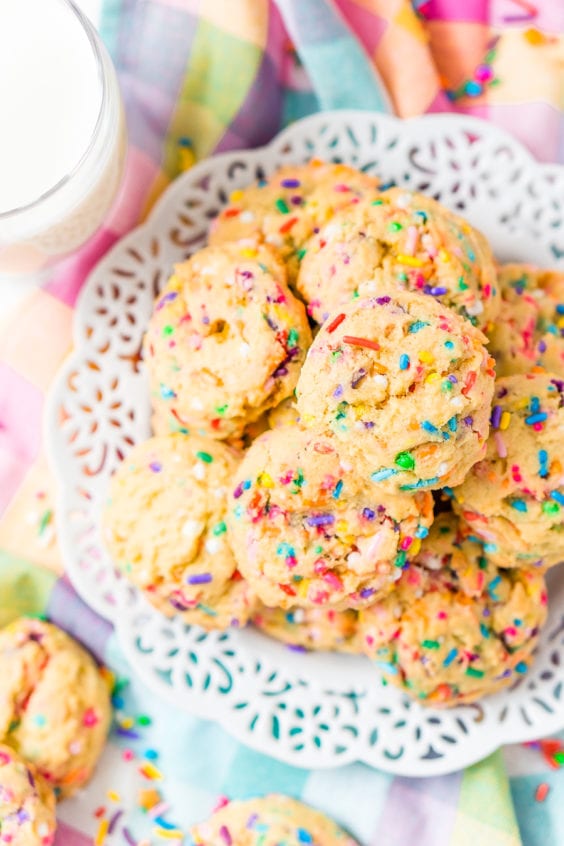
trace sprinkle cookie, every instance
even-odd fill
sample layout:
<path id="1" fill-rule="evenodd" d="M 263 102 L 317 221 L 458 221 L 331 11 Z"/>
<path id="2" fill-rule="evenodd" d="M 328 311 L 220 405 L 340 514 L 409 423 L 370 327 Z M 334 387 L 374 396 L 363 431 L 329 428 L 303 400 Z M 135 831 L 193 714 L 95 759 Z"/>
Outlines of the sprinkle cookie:
<path id="1" fill-rule="evenodd" d="M 243 801 L 233 801 L 214 813 L 208 821 L 195 826 L 190 830 L 188 846 L 265 846 L 305 846 L 359 846 L 356 842 L 325 815 L 287 796 L 272 794 L 264 797 Z"/>
<path id="2" fill-rule="evenodd" d="M 21 618 L 0 630 L 0 720 L 0 741 L 8 745 L 34 765 L 37 770 L 54 788 L 58 797 L 67 797 L 85 784 L 90 778 L 106 740 L 111 714 L 108 685 L 93 660 L 73 639 L 55 626 L 37 619 Z"/>
<path id="3" fill-rule="evenodd" d="M 177 268 L 156 303 L 144 341 L 144 349 L 150 380 L 153 407 L 158 419 L 185 433 L 222 439 L 241 436 L 247 426 L 292 393 L 311 340 L 311 334 L 304 307 L 287 288 L 285 267 L 268 247 L 227 244 L 201 250 Z"/>
<path id="4" fill-rule="evenodd" d="M 211 606 L 225 595 L 226 589 L 236 570 L 236 562 L 227 539 L 226 500 L 239 459 L 238 454 L 221 442 L 176 433 L 149 439 L 133 448 L 118 468 L 111 481 L 108 501 L 103 520 L 106 545 L 117 568 L 145 593 L 150 602 L 168 616 L 181 612 L 192 612 L 202 606 Z M 187 613 L 186 622 L 198 622 L 193 613 Z"/>
<path id="5" fill-rule="evenodd" d="M 357 611 L 350 609 L 340 611 L 329 608 L 292 608 L 287 610 L 262 606 L 254 616 L 251 623 L 271 637 L 286 644 L 292 649 L 299 651 L 313 650 L 318 651 L 335 651 L 351 653 L 360 652 L 357 636 L 357 625 L 358 615 Z"/>
<path id="6" fill-rule="evenodd" d="M 55 808 L 55 796 L 52 788 L 35 770 L 33 766 L 27 763 L 8 746 L 0 744 L 0 843 L 12 846 L 52 846 L 56 829 Z"/>
<path id="7" fill-rule="evenodd" d="M 546 586 L 542 574 L 530 569 L 498 570 L 485 555 L 481 545 L 462 539 L 455 517 L 442 514 L 435 522 L 414 564 L 403 572 L 391 595 L 359 612 L 359 635 L 367 654 L 389 682 L 403 689 L 423 704 L 439 708 L 468 703 L 511 684 L 526 672 L 547 612 Z"/>
<path id="8" fill-rule="evenodd" d="M 408 291 L 397 291 L 351 303 L 332 315 L 322 327 L 310 349 L 298 383 L 297 402 L 302 424 L 323 431 L 331 431 L 349 453 L 356 469 L 367 483 L 377 483 L 389 492 L 413 492 L 423 488 L 430 490 L 461 482 L 472 465 L 485 455 L 494 380 L 493 362 L 484 345 L 484 336 L 467 321 L 432 298 Z"/>
<path id="9" fill-rule="evenodd" d="M 308 242 L 296 284 L 297 289 L 307 303 L 310 316 L 318 323 L 323 323 L 331 312 L 360 296 L 379 296 L 384 289 L 397 288 L 419 292 L 452 308 L 479 328 L 486 329 L 499 310 L 496 273 L 492 253 L 486 239 L 465 221 L 428 197 L 394 187 L 373 198 L 367 198 L 338 214 Z"/>
<path id="10" fill-rule="evenodd" d="M 466 480 L 452 491 L 453 507 L 466 523 L 470 534 L 482 540 L 488 556 L 498 565 L 509 567 L 527 566 L 548 567 L 564 560 L 564 471 L 561 454 L 564 430 L 564 381 L 543 373 L 504 377 L 497 381 L 491 418 L 491 430 L 486 457 L 473 467 Z"/>
<path id="11" fill-rule="evenodd" d="M 500 312 L 490 332 L 490 351 L 496 362 L 496 370 L 498 377 L 541 370 L 564 377 L 564 272 L 542 270 L 528 265 L 511 264 L 503 267 L 499 274 L 499 286 L 501 294 L 501 307 Z"/>
<path id="12" fill-rule="evenodd" d="M 228 513 L 232 544 L 242 573 L 266 605 L 287 608 L 294 606 L 311 607 L 322 606 L 359 607 L 389 590 L 419 546 L 432 520 L 432 495 L 428 492 L 418 492 L 414 495 L 384 495 L 379 487 L 354 472 L 338 441 L 332 435 L 321 435 L 292 426 L 267 432 L 253 443 L 240 466 L 231 489 Z"/>
<path id="13" fill-rule="evenodd" d="M 379 181 L 375 178 L 343 164 L 324 163 L 314 159 L 309 164 L 282 167 L 268 178 L 231 194 L 229 206 L 224 209 L 212 224 L 209 237 L 210 245 L 257 238 L 278 249 L 287 267 L 290 284 L 295 280 L 304 251 L 305 242 L 338 211 L 354 203 L 367 194 L 374 195 Z"/>

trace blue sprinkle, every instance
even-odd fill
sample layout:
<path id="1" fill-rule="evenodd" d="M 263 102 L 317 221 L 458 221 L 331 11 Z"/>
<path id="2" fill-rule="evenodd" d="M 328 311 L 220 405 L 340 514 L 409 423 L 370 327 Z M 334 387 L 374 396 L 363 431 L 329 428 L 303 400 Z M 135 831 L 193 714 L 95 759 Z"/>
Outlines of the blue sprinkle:
<path id="1" fill-rule="evenodd" d="M 454 648 L 449 651 L 449 652 L 443 662 L 443 666 L 446 668 L 447 667 L 451 664 L 458 654 L 458 649 Z"/>
<path id="2" fill-rule="evenodd" d="M 564 495 L 559 491 L 556 490 L 551 492 L 550 496 L 554 500 L 561 505 L 564 505 Z"/>
<path id="3" fill-rule="evenodd" d="M 528 416 L 525 420 L 526 425 L 533 425 L 537 423 L 544 422 L 548 416 L 546 412 L 540 412 Z"/>
<path id="4" fill-rule="evenodd" d="M 171 399 L 176 397 L 176 393 L 171 389 L 167 387 L 163 384 L 160 384 L 160 390 L 161 398 L 164 400 Z"/>
<path id="5" fill-rule="evenodd" d="M 540 401 L 538 397 L 532 397 L 530 403 L 530 409 L 531 413 L 535 413 L 539 411 L 540 409 Z"/>
<path id="6" fill-rule="evenodd" d="M 314 843 L 312 835 L 309 832 L 299 827 L 296 831 L 297 836 L 299 843 L 310 844 Z"/>
<path id="7" fill-rule="evenodd" d="M 435 426 L 429 421 L 423 421 L 420 425 L 422 429 L 432 434 L 439 434 L 439 429 Z"/>
<path id="8" fill-rule="evenodd" d="M 209 573 L 205 573 L 203 574 L 198 574 L 191 576 L 187 577 L 187 583 L 192 585 L 205 584 L 212 582 L 213 576 Z"/>
<path id="9" fill-rule="evenodd" d="M 556 307 L 556 312 L 560 315 L 564 315 L 564 304 L 558 304 Z"/>
<path id="10" fill-rule="evenodd" d="M 343 486 L 343 481 L 339 480 L 336 485 L 332 494 L 333 499 L 339 499 Z"/>
<path id="11" fill-rule="evenodd" d="M 374 511 L 366 506 L 363 510 L 362 515 L 365 519 L 369 520 L 373 520 L 375 517 L 375 511 Z"/>
<path id="12" fill-rule="evenodd" d="M 457 429 L 457 420 L 456 416 L 452 416 L 454 417 L 450 418 L 447 424 L 449 429 L 452 433 L 456 433 Z"/>
<path id="13" fill-rule="evenodd" d="M 539 470 L 539 474 L 541 478 L 545 478 L 548 474 L 548 468 L 547 464 L 548 460 L 548 454 L 546 450 L 542 449 L 538 453 L 538 457 L 540 469 Z"/>
<path id="14" fill-rule="evenodd" d="M 452 341 L 448 340 L 446 342 L 445 340 L 444 346 L 448 349 L 452 349 L 454 348 L 454 344 Z"/>
<path id="15" fill-rule="evenodd" d="M 527 512 L 527 505 L 525 501 L 521 499 L 516 499 L 509 503 L 514 509 L 520 512 L 525 513 Z"/>
<path id="16" fill-rule="evenodd" d="M 243 490 L 249 490 L 251 487 L 251 481 L 249 480 L 245 480 L 244 482 L 243 480 L 242 486 Z"/>
<path id="17" fill-rule="evenodd" d="M 403 371 L 408 369 L 410 364 L 410 359 L 408 355 L 403 353 L 400 357 L 399 362 L 399 368 Z"/>
<path id="18" fill-rule="evenodd" d="M 483 622 L 480 622 L 480 631 L 482 635 L 486 639 L 490 637 L 490 633 L 488 629 Z"/>
<path id="19" fill-rule="evenodd" d="M 520 674 L 527 672 L 527 665 L 524 661 L 520 661 L 515 667 L 515 671 Z"/>
<path id="20" fill-rule="evenodd" d="M 311 516 L 306 519 L 306 523 L 310 526 L 317 526 L 330 525 L 335 522 L 335 516 L 332 514 L 317 514 Z"/>
<path id="21" fill-rule="evenodd" d="M 425 327 L 430 323 L 418 320 L 411 324 L 408 329 L 409 333 L 416 333 Z"/>
<path id="22" fill-rule="evenodd" d="M 370 477 L 372 481 L 377 482 L 385 480 L 398 473 L 398 471 L 393 468 L 384 468 L 380 470 L 372 473 Z"/>
<path id="23" fill-rule="evenodd" d="M 417 489 L 436 485 L 439 481 L 439 477 L 434 477 L 429 479 L 420 479 L 417 483 L 406 485 L 400 486 L 400 491 L 408 491 Z"/>
<path id="24" fill-rule="evenodd" d="M 415 533 L 415 537 L 420 539 L 424 539 L 428 536 L 429 532 L 428 528 L 423 526 L 419 526 L 416 530 Z"/>
<path id="25" fill-rule="evenodd" d="M 376 666 L 380 669 L 392 675 L 397 675 L 398 671 L 397 667 L 393 664 L 389 662 L 379 661 L 375 661 Z"/>

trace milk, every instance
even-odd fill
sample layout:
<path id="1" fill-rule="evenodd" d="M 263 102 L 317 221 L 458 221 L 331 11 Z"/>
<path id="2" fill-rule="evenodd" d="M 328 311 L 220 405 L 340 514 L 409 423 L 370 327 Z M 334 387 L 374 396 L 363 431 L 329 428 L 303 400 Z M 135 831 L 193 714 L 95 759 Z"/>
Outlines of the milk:
<path id="1" fill-rule="evenodd" d="M 56 258 L 80 246 L 100 224 L 116 193 L 121 173 L 125 144 L 124 123 L 116 77 L 109 58 L 93 28 L 66 0 L 0 0 L 0 274 L 36 271 Z"/>

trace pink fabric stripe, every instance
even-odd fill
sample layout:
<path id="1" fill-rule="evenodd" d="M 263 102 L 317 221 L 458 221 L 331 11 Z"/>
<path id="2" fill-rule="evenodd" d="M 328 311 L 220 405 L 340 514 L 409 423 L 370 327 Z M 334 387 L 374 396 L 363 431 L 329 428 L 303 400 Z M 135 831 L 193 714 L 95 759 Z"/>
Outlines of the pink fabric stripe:
<path id="1" fill-rule="evenodd" d="M 374 12 L 368 10 L 352 0 L 338 0 L 337 4 L 348 23 L 362 42 L 366 50 L 372 59 L 382 36 L 388 27 L 388 23 L 382 18 Z"/>
<path id="2" fill-rule="evenodd" d="M 38 454 L 41 440 L 41 425 L 43 397 L 40 391 L 6 364 L 0 362 L 0 514 L 5 510 Z"/>
<path id="3" fill-rule="evenodd" d="M 61 821 L 59 821 L 55 838 L 54 846 L 92 846 L 93 842 L 93 838 L 83 833 Z"/>
<path id="4" fill-rule="evenodd" d="M 119 239 L 117 234 L 102 227 L 76 255 L 68 259 L 56 268 L 53 279 L 45 286 L 45 290 L 70 307 L 74 307 L 78 295 L 87 275 L 98 261 L 111 247 Z"/>
<path id="5" fill-rule="evenodd" d="M 137 225 L 148 194 L 159 172 L 157 165 L 142 151 L 130 145 L 127 155 L 123 183 L 119 195 L 106 220 L 104 228 L 121 237 Z"/>

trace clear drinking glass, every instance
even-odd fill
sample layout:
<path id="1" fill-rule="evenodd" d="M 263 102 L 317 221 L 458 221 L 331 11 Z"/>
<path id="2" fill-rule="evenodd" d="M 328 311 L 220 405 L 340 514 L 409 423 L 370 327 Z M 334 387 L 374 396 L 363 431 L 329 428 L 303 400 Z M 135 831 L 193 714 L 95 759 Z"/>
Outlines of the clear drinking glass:
<path id="1" fill-rule="evenodd" d="M 52 8 L 57 4 L 65 15 L 74 16 L 69 32 L 76 32 L 76 37 L 84 40 L 79 49 L 92 50 L 100 92 L 100 107 L 91 136 L 79 158 L 58 181 L 31 201 L 14 208 L 4 208 L 0 183 L 0 278 L 34 277 L 46 271 L 58 260 L 81 246 L 101 224 L 115 197 L 121 180 L 126 146 L 125 120 L 116 74 L 108 54 L 96 31 L 90 22 L 71 0 L 36 0 Z M 24 0 L 3 0 L 0 4 L 0 27 L 4 14 L 10 14 L 9 7 L 11 3 L 20 3 Z M 46 39 L 56 33 L 45 32 Z M 0 155 L 2 155 L 2 141 L 0 132 Z M 32 7 L 33 0 L 26 0 Z M 14 77 L 14 86 L 19 83 Z"/>

